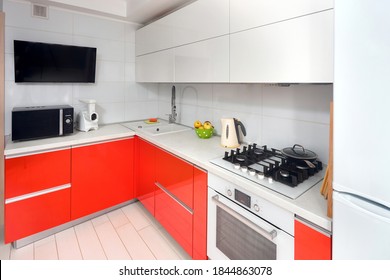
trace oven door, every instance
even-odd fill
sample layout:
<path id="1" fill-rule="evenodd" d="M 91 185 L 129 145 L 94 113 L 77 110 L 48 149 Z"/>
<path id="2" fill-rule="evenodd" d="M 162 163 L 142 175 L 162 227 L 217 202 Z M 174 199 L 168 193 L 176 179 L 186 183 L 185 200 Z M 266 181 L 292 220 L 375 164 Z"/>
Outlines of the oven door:
<path id="1" fill-rule="evenodd" d="M 282 230 L 265 221 L 256 215 L 210 188 L 209 187 L 208 192 L 208 246 L 207 251 L 209 259 L 216 260 L 230 259 L 235 260 L 259 260 L 294 259 L 294 238 Z"/>

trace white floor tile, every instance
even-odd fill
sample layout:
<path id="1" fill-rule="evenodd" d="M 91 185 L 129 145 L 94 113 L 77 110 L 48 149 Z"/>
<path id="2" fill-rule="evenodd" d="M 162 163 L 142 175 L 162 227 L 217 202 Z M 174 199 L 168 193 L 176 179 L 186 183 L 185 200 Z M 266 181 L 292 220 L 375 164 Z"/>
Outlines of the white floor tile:
<path id="1" fill-rule="evenodd" d="M 108 217 L 115 228 L 118 228 L 130 222 L 129 220 L 121 209 L 117 209 L 119 210 L 115 210 L 107 214 Z"/>
<path id="2" fill-rule="evenodd" d="M 11 248 L 11 255 L 10 259 L 13 260 L 34 260 L 34 245 L 33 243 L 18 249 Z"/>
<path id="3" fill-rule="evenodd" d="M 78 242 L 74 228 L 73 227 L 68 229 L 67 229 L 56 234 L 55 235 L 57 246 L 58 256 L 60 260 L 80 260 L 83 258 L 82 257 Z"/>
<path id="4" fill-rule="evenodd" d="M 34 259 L 37 260 L 58 260 L 58 256 L 56 242 L 55 237 L 56 236 L 52 235 L 48 237 L 40 240 L 39 240 L 34 243 Z"/>
<path id="5" fill-rule="evenodd" d="M 108 259 L 111 260 L 127 260 L 131 258 L 124 245 L 118 235 L 115 229 L 111 223 L 107 218 L 106 222 L 96 225 L 93 223 L 101 244 Z"/>
<path id="6" fill-rule="evenodd" d="M 9 260 L 10 258 L 11 249 L 11 245 L 9 244 L 5 244 L 3 242 L 0 246 L 0 260 Z"/>
<path id="7" fill-rule="evenodd" d="M 8 259 L 23 260 L 43 259 L 78 260 L 83 259 L 92 260 L 109 259 L 160 260 L 173 259 L 177 260 L 184 259 L 191 259 L 190 257 L 142 205 L 139 201 L 119 209 L 93 219 L 18 249 L 14 249 L 10 244 L 4 244 L 0 245 L 0 258 L 4 260 Z"/>
<path id="8" fill-rule="evenodd" d="M 150 225 L 150 222 L 140 209 L 137 204 L 138 203 L 133 203 L 122 208 L 122 210 L 135 228 L 138 231 Z"/>
<path id="9" fill-rule="evenodd" d="M 79 244 L 83 259 L 92 260 L 98 260 L 107 259 L 103 249 L 100 243 L 100 241 L 90 220 L 79 225 L 75 226 L 75 230 L 76 234 Z"/>
<path id="10" fill-rule="evenodd" d="M 190 260 L 192 259 L 190 255 L 181 247 L 167 231 L 161 226 L 161 227 L 157 229 L 161 236 L 165 238 L 167 240 L 171 247 L 176 253 L 179 257 L 181 259 L 186 260 Z"/>
<path id="11" fill-rule="evenodd" d="M 129 223 L 119 228 L 118 227 L 117 231 L 123 243 L 134 260 L 152 260 L 157 259 L 150 250 L 144 241 L 140 236 L 135 229 L 132 224 Z"/>
<path id="12" fill-rule="evenodd" d="M 159 231 L 154 227 L 150 225 L 150 226 L 147 227 L 143 229 L 138 232 L 147 245 L 158 260 L 177 260 L 181 258 L 177 255 L 177 254 L 172 248 L 164 237 L 162 237 Z"/>

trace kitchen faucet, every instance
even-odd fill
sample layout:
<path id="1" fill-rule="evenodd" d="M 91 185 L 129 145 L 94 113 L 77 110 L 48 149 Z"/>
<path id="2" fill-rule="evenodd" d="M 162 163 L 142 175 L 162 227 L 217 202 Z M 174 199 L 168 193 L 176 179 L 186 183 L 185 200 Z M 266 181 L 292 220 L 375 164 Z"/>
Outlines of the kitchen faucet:
<path id="1" fill-rule="evenodd" d="M 172 90 L 171 103 L 171 114 L 167 115 L 169 116 L 169 123 L 175 123 L 177 115 L 176 108 L 176 103 L 175 105 L 176 97 L 176 93 L 175 86 L 172 86 Z"/>

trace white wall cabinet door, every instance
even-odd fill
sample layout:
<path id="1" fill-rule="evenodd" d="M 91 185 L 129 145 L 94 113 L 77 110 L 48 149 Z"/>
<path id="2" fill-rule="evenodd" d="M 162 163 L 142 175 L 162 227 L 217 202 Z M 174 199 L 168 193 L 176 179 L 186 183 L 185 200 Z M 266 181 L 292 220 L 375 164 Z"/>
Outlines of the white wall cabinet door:
<path id="1" fill-rule="evenodd" d="M 333 82 L 333 10 L 326 11 L 292 19 L 245 31 L 231 34 L 230 41 L 230 82 L 295 83 L 329 83 Z"/>
<path id="2" fill-rule="evenodd" d="M 229 1 L 223 0 L 199 0 L 174 12 L 136 31 L 136 55 L 140 55 L 178 46 L 224 35 L 229 34 Z"/>
<path id="3" fill-rule="evenodd" d="M 318 1 L 308 0 L 230 0 L 230 32 L 232 33 L 281 21 L 333 8 L 333 0 L 322 0 Z"/>
<path id="4" fill-rule="evenodd" d="M 175 82 L 229 82 L 229 35 L 224 36 L 183 46 L 179 47 L 175 49 Z"/>
<path id="5" fill-rule="evenodd" d="M 136 57 L 136 82 L 174 82 L 174 49 L 166 50 L 154 53 Z"/>

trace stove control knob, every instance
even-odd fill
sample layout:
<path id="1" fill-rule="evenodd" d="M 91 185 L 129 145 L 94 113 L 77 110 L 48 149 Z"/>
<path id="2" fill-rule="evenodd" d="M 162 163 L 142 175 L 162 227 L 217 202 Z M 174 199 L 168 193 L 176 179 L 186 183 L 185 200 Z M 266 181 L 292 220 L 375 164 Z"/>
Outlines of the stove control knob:
<path id="1" fill-rule="evenodd" d="M 230 196 L 232 196 L 232 192 L 229 188 L 227 191 L 227 195 Z"/>
<path id="2" fill-rule="evenodd" d="M 249 169 L 249 175 L 251 176 L 255 176 L 256 175 L 256 171 L 252 169 Z"/>
<path id="3" fill-rule="evenodd" d="M 258 179 L 263 180 L 264 178 L 264 174 L 260 173 L 257 174 Z"/>
<path id="4" fill-rule="evenodd" d="M 269 177 L 271 178 L 268 178 L 268 182 L 271 183 L 273 183 L 273 178 Z"/>
<path id="5" fill-rule="evenodd" d="M 258 204 L 254 204 L 254 206 L 253 207 L 256 212 L 260 212 L 260 206 L 259 208 Z"/>
<path id="6" fill-rule="evenodd" d="M 240 164 L 239 163 L 235 163 L 234 162 L 233 167 L 238 170 L 239 168 L 240 170 Z"/>
<path id="7" fill-rule="evenodd" d="M 246 173 L 248 171 L 248 167 L 244 166 L 242 166 L 241 169 L 242 172 Z"/>

